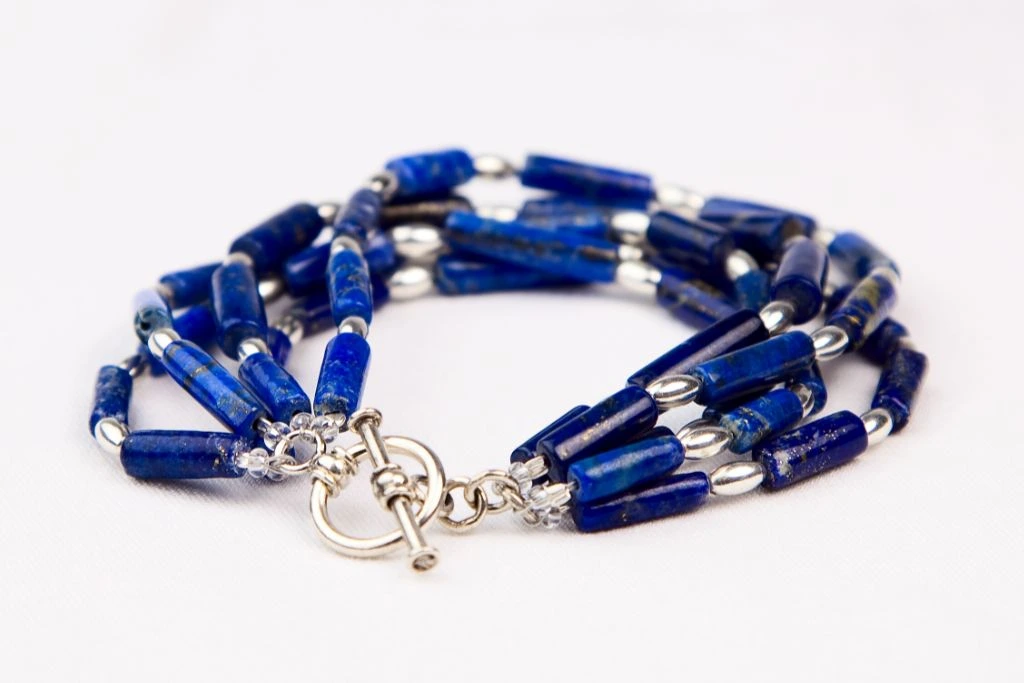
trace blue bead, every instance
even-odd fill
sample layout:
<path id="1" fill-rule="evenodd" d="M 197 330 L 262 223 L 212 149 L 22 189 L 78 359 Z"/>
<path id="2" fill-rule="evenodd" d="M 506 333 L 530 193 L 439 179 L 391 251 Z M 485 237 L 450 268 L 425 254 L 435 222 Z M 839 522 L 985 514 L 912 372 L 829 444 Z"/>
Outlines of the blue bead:
<path id="1" fill-rule="evenodd" d="M 754 269 L 738 277 L 733 284 L 736 299 L 739 307 L 748 309 L 759 310 L 769 302 L 772 276 L 767 272 L 760 269 Z"/>
<path id="2" fill-rule="evenodd" d="M 328 281 L 334 324 L 339 326 L 347 317 L 360 317 L 367 323 L 371 323 L 373 310 L 373 301 L 369 271 L 365 260 L 361 254 L 352 249 L 342 248 L 330 254 L 328 266 Z"/>
<path id="3" fill-rule="evenodd" d="M 598 214 L 607 221 L 617 212 L 625 210 L 635 210 L 637 201 L 627 201 L 622 202 L 610 201 L 599 202 L 584 198 L 559 195 L 554 195 L 527 200 L 522 205 L 518 216 L 523 220 L 543 220 L 572 215 L 588 215 L 594 213 Z"/>
<path id="4" fill-rule="evenodd" d="M 210 296 L 210 280 L 214 271 L 219 267 L 220 262 L 165 274 L 159 280 L 169 293 L 169 303 L 172 308 L 182 308 L 202 303 L 208 300 Z"/>
<path id="5" fill-rule="evenodd" d="M 779 253 L 786 239 L 798 234 L 809 235 L 816 225 L 815 219 L 811 216 L 786 209 L 734 198 L 718 197 L 710 197 L 703 205 L 700 212 L 702 218 L 725 224 L 734 229 L 740 229 L 745 225 L 764 222 L 766 216 L 780 216 L 788 218 L 798 226 L 787 233 L 779 235 L 780 239 L 774 244 L 773 253 Z"/>
<path id="6" fill-rule="evenodd" d="M 789 389 L 777 389 L 770 392 L 722 415 L 718 423 L 731 434 L 733 438 L 730 448 L 734 453 L 745 453 L 765 439 L 791 428 L 799 422 L 803 416 L 801 400 Z"/>
<path id="7" fill-rule="evenodd" d="M 292 347 L 292 343 L 288 335 L 279 329 L 273 327 L 268 329 L 267 342 L 272 357 L 276 360 L 279 365 L 284 366 L 289 358 Z"/>
<path id="8" fill-rule="evenodd" d="M 467 212 L 473 210 L 472 204 L 463 197 L 455 195 L 430 200 L 394 201 L 383 207 L 381 214 L 381 226 L 386 229 L 400 225 L 419 223 L 425 223 L 440 227 L 444 225 L 449 215 L 454 212 Z"/>
<path id="9" fill-rule="evenodd" d="M 308 247 L 289 257 L 283 266 L 283 276 L 289 293 L 296 297 L 322 290 L 326 287 L 327 269 L 330 252 L 330 243 Z"/>
<path id="10" fill-rule="evenodd" d="M 909 337 L 909 331 L 905 326 L 891 318 L 887 318 L 865 341 L 859 350 L 861 354 L 877 365 L 883 365 L 893 352 L 900 348 L 903 341 Z"/>
<path id="11" fill-rule="evenodd" d="M 899 273 L 897 265 L 884 253 L 868 241 L 856 233 L 852 232 L 841 232 L 835 236 L 828 248 L 829 255 L 834 266 L 852 277 L 863 278 L 876 268 L 881 267 L 888 267 Z"/>
<path id="12" fill-rule="evenodd" d="M 863 423 L 857 415 L 848 411 L 841 411 L 816 420 L 762 444 L 754 449 L 753 459 L 764 464 L 765 477 L 762 485 L 767 489 L 778 490 L 848 462 L 866 450 L 868 443 L 867 434 Z"/>
<path id="13" fill-rule="evenodd" d="M 274 420 L 288 423 L 296 413 L 312 413 L 310 400 L 294 377 L 289 373 L 271 356 L 265 353 L 254 353 L 246 358 L 239 367 L 238 372 L 239 379 L 260 401 L 268 410 Z"/>
<path id="14" fill-rule="evenodd" d="M 211 295 L 218 326 L 218 342 L 222 350 L 232 359 L 238 359 L 238 345 L 243 341 L 249 339 L 266 340 L 267 328 L 267 320 L 263 300 L 259 293 L 255 272 L 249 264 L 235 261 L 222 264 L 214 273 L 211 280 Z"/>
<path id="15" fill-rule="evenodd" d="M 371 272 L 370 278 L 371 286 L 371 290 L 373 301 L 373 306 L 375 310 L 382 306 L 390 300 L 390 290 L 386 280 L 378 274 Z"/>
<path id="16" fill-rule="evenodd" d="M 567 467 L 578 460 L 628 442 L 651 429 L 657 421 L 658 412 L 654 399 L 641 388 L 630 386 L 619 391 L 547 434 L 538 444 L 537 452 L 545 458 L 549 471 L 549 477 L 555 481 L 564 481 Z"/>
<path id="17" fill-rule="evenodd" d="M 896 281 L 891 271 L 886 268 L 880 268 L 873 271 L 856 285 L 840 306 L 831 313 L 827 320 L 827 325 L 832 325 L 844 330 L 848 334 L 850 351 L 858 349 L 863 343 L 881 324 L 887 317 L 891 309 L 895 307 L 897 296 Z"/>
<path id="18" fill-rule="evenodd" d="M 717 405 L 756 391 L 766 389 L 807 367 L 814 361 L 815 353 L 812 339 L 803 332 L 795 331 L 786 333 L 699 364 L 688 373 L 700 380 L 701 388 L 696 401 L 703 405 Z"/>
<path id="19" fill-rule="evenodd" d="M 732 237 L 737 248 L 746 251 L 762 264 L 777 260 L 787 240 L 797 236 L 807 236 L 810 232 L 810 225 L 800 218 L 790 214 L 760 211 L 745 211 L 735 212 L 729 211 L 715 212 L 704 209 L 700 213 L 701 220 L 721 225 L 727 229 Z"/>
<path id="20" fill-rule="evenodd" d="M 210 345 L 217 339 L 217 324 L 212 307 L 207 302 L 193 306 L 174 316 L 173 323 L 174 330 L 184 339 L 191 341 L 204 348 Z M 138 353 L 149 361 L 150 373 L 154 376 L 163 375 L 165 371 L 160 360 L 153 356 L 147 345 L 140 345 Z"/>
<path id="21" fill-rule="evenodd" d="M 517 222 L 503 222 L 484 218 L 468 213 L 453 213 L 447 221 L 448 241 L 454 247 L 497 260 L 561 276 L 588 282 L 614 282 L 618 256 L 617 244 L 563 230 L 557 231 L 527 226 Z"/>
<path id="22" fill-rule="evenodd" d="M 173 328 L 173 316 L 169 305 L 155 290 L 147 289 L 137 293 L 134 302 L 135 317 L 134 322 L 135 332 L 142 344 L 147 344 L 149 337 L 154 331 L 164 328 Z"/>
<path id="23" fill-rule="evenodd" d="M 177 479 L 230 478 L 239 477 L 243 472 L 233 464 L 236 457 L 251 449 L 253 444 L 249 439 L 230 434 L 208 432 L 167 430 L 169 431 L 140 431 L 129 434 L 121 448 L 121 462 L 126 473 L 133 477 L 141 479 Z"/>
<path id="24" fill-rule="evenodd" d="M 820 312 L 824 298 L 822 290 L 827 279 L 829 260 L 825 249 L 817 243 L 807 238 L 801 238 L 790 243 L 786 248 L 773 281 L 771 289 L 772 301 L 786 301 L 794 306 L 793 324 L 802 324 L 814 318 Z"/>
<path id="25" fill-rule="evenodd" d="M 582 197 L 597 201 L 621 202 L 626 201 L 635 202 L 634 207 L 641 208 L 654 198 L 654 187 L 650 176 L 546 156 L 530 155 L 525 161 L 520 177 L 522 186 L 548 190 L 575 197 Z"/>
<path id="26" fill-rule="evenodd" d="M 381 226 L 382 200 L 378 194 L 367 188 L 363 188 L 354 193 L 337 217 L 334 226 L 334 237 L 342 235 L 351 237 L 361 244 L 367 240 L 370 234 L 376 231 Z"/>
<path id="27" fill-rule="evenodd" d="M 574 500 L 576 505 L 585 505 L 616 496 L 673 471 L 683 464 L 684 456 L 682 444 L 674 435 L 657 436 L 646 438 L 579 460 L 568 467 L 567 481 L 575 486 Z"/>
<path id="28" fill-rule="evenodd" d="M 510 462 L 524 462 L 535 457 L 538 444 L 541 439 L 589 409 L 589 406 L 584 405 L 580 405 L 571 409 L 528 439 L 511 453 L 510 458 Z"/>
<path id="29" fill-rule="evenodd" d="M 475 255 L 456 254 L 445 254 L 437 260 L 434 272 L 435 284 L 440 292 L 447 295 L 459 295 L 577 285 L 581 285 L 580 281 L 489 259 Z"/>
<path id="30" fill-rule="evenodd" d="M 734 243 L 727 230 L 716 224 L 696 219 L 689 219 L 677 214 L 665 211 L 659 211 L 651 216 L 646 235 L 647 240 L 663 257 L 701 273 L 720 270 L 725 258 L 734 248 Z"/>
<path id="31" fill-rule="evenodd" d="M 825 407 L 828 397 L 827 389 L 818 364 L 815 362 L 805 369 L 795 372 L 787 383 L 787 387 L 791 387 L 796 384 L 800 384 L 810 389 L 813 399 L 813 405 L 809 414 L 812 415 L 819 413 Z"/>
<path id="32" fill-rule="evenodd" d="M 662 276 L 655 291 L 658 304 L 669 311 L 672 315 L 691 327 L 703 329 L 736 313 L 738 309 L 727 300 L 724 294 L 700 280 L 694 279 L 689 273 L 673 268 L 661 268 Z"/>
<path id="33" fill-rule="evenodd" d="M 333 320 L 330 297 L 326 290 L 314 293 L 296 302 L 291 312 L 303 321 L 304 336 L 312 335 L 336 327 Z"/>
<path id="34" fill-rule="evenodd" d="M 278 270 L 288 257 L 309 246 L 325 226 L 316 206 L 305 203 L 299 203 L 274 216 L 242 235 L 233 242 L 229 251 L 245 253 L 252 258 L 256 272 L 261 274 Z"/>
<path id="35" fill-rule="evenodd" d="M 129 371 L 117 366 L 107 365 L 100 368 L 96 382 L 93 407 L 90 415 L 89 426 L 90 433 L 94 432 L 97 423 L 103 418 L 113 418 L 125 425 L 128 425 L 128 410 L 132 387 L 132 378 Z"/>
<path id="36" fill-rule="evenodd" d="M 440 151 L 413 155 L 392 159 L 385 165 L 385 169 L 394 173 L 398 181 L 398 187 L 394 197 L 399 199 L 444 194 L 474 177 L 475 171 L 472 158 L 463 149 L 450 149 Z"/>
<path id="37" fill-rule="evenodd" d="M 368 237 L 363 248 L 363 255 L 371 274 L 390 274 L 398 266 L 398 256 L 393 242 L 385 231 L 377 230 Z"/>
<path id="38" fill-rule="evenodd" d="M 349 416 L 358 409 L 370 361 L 370 348 L 365 339 L 354 333 L 343 333 L 336 336 L 327 344 L 314 399 L 314 405 L 317 414 L 341 414 Z"/>
<path id="39" fill-rule="evenodd" d="M 727 318 L 713 324 L 672 349 L 639 370 L 628 378 L 628 384 L 645 387 L 657 379 L 671 375 L 688 374 L 697 364 L 768 339 L 768 333 L 756 312 L 748 310 L 742 310 Z"/>
<path id="40" fill-rule="evenodd" d="M 599 239 L 608 239 L 609 224 L 608 213 L 600 206 L 584 200 L 556 198 L 544 200 L 535 200 L 524 203 L 517 216 L 517 221 L 530 226 L 558 230 L 568 230 Z"/>
<path id="41" fill-rule="evenodd" d="M 919 352 L 908 348 L 898 348 L 889 355 L 884 365 L 872 403 L 872 408 L 885 408 L 892 416 L 894 422 L 892 432 L 898 432 L 904 428 L 909 421 L 916 396 L 926 375 L 928 366 L 927 356 Z"/>
<path id="42" fill-rule="evenodd" d="M 706 500 L 710 491 L 710 481 L 704 472 L 687 472 L 657 480 L 647 488 L 627 493 L 617 498 L 596 504 L 573 506 L 572 513 L 576 528 L 582 532 L 597 532 L 682 514 L 700 507 Z"/>
<path id="43" fill-rule="evenodd" d="M 207 410 L 223 424 L 236 433 L 248 435 L 254 431 L 255 422 L 266 413 L 259 401 L 226 369 L 194 343 L 184 340 L 172 342 L 164 351 L 163 364 L 170 376 Z"/>

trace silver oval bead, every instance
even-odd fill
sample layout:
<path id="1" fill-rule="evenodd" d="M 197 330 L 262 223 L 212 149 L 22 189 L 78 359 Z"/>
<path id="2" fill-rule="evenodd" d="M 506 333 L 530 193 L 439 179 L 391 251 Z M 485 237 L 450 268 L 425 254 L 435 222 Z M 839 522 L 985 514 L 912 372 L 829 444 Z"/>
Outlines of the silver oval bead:
<path id="1" fill-rule="evenodd" d="M 317 205 L 317 210 L 325 226 L 326 225 L 333 225 L 338 216 L 343 208 L 343 204 L 336 202 L 324 202 Z"/>
<path id="2" fill-rule="evenodd" d="M 398 189 L 399 182 L 397 177 L 393 172 L 386 170 L 381 170 L 370 177 L 366 183 L 366 187 L 380 196 L 382 200 L 386 203 L 390 200 Z"/>
<path id="3" fill-rule="evenodd" d="M 225 265 L 236 263 L 242 263 L 254 268 L 254 262 L 251 256 L 247 253 L 238 251 L 229 253 L 222 263 Z"/>
<path id="4" fill-rule="evenodd" d="M 405 300 L 420 297 L 430 292 L 433 288 L 433 275 L 430 269 L 420 265 L 410 264 L 401 267 L 392 274 L 388 280 L 388 286 L 391 298 L 397 300 Z"/>
<path id="5" fill-rule="evenodd" d="M 266 304 L 272 303 L 280 299 L 286 292 L 286 284 L 283 278 L 277 275 L 262 279 L 258 282 L 258 292 Z"/>
<path id="6" fill-rule="evenodd" d="M 304 325 L 301 319 L 292 313 L 286 313 L 283 317 L 274 323 L 272 327 L 280 331 L 286 335 L 293 345 L 298 343 L 304 338 Z"/>
<path id="7" fill-rule="evenodd" d="M 877 444 L 884 440 L 891 432 L 894 425 L 894 421 L 890 412 L 883 408 L 875 408 L 861 415 L 861 419 L 864 424 L 868 439 L 868 445 L 872 446 Z"/>
<path id="8" fill-rule="evenodd" d="M 354 239 L 346 235 L 340 235 L 331 240 L 330 253 L 333 254 L 348 250 L 353 251 L 361 255 L 362 255 L 362 250 L 360 244 Z"/>
<path id="9" fill-rule="evenodd" d="M 657 184 L 655 188 L 657 203 L 667 208 L 681 210 L 692 215 L 699 213 L 706 201 L 706 197 L 691 189 L 675 185 L 665 185 Z"/>
<path id="10" fill-rule="evenodd" d="M 516 220 L 518 216 L 518 210 L 513 207 L 497 205 L 484 205 L 476 208 L 476 214 L 482 218 L 502 222 L 512 222 Z"/>
<path id="11" fill-rule="evenodd" d="M 810 388 L 803 384 L 799 383 L 795 383 L 788 387 L 798 398 L 801 403 L 803 417 L 807 417 L 814 408 L 814 395 Z"/>
<path id="12" fill-rule="evenodd" d="M 827 249 L 835 238 L 836 236 L 836 232 L 830 229 L 817 226 L 813 231 L 811 237 L 813 240 L 823 247 Z"/>
<path id="13" fill-rule="evenodd" d="M 742 276 L 760 267 L 755 258 L 745 251 L 739 249 L 735 249 L 726 256 L 724 267 L 727 277 L 732 281 L 736 281 Z"/>
<path id="14" fill-rule="evenodd" d="M 395 247 L 396 253 L 403 258 L 414 259 L 423 259 L 436 256 L 446 247 L 440 229 L 435 226 L 424 223 L 414 223 L 416 224 L 399 225 L 387 231 Z"/>
<path id="15" fill-rule="evenodd" d="M 476 175 L 482 178 L 491 179 L 502 179 L 514 176 L 518 173 L 517 169 L 511 161 L 498 155 L 490 154 L 483 154 L 474 157 L 473 162 L 474 170 Z"/>
<path id="16" fill-rule="evenodd" d="M 165 327 L 154 331 L 149 337 L 147 345 L 153 356 L 159 359 L 163 359 L 165 349 L 173 342 L 180 341 L 181 338 L 173 328 Z"/>
<path id="17" fill-rule="evenodd" d="M 776 301 L 772 301 L 762 308 L 759 314 L 761 320 L 769 334 L 773 336 L 784 331 L 790 327 L 795 311 L 793 305 L 787 301 L 780 300 Z"/>
<path id="18" fill-rule="evenodd" d="M 683 428 L 677 435 L 684 448 L 684 458 L 700 460 L 713 457 L 725 451 L 732 444 L 732 436 L 729 431 L 717 424 L 707 421 L 703 421 L 698 425 L 688 425 L 689 428 Z"/>
<path id="19" fill-rule="evenodd" d="M 761 462 L 739 461 L 720 466 L 713 471 L 709 477 L 711 485 L 711 493 L 715 495 L 732 496 L 747 493 L 757 488 L 763 481 L 765 473 Z"/>
<path id="20" fill-rule="evenodd" d="M 846 332 L 838 327 L 829 325 L 821 328 L 811 334 L 817 360 L 824 361 L 839 357 L 845 352 L 849 344 L 849 338 Z"/>
<path id="21" fill-rule="evenodd" d="M 689 375 L 670 375 L 651 382 L 644 390 L 653 397 L 660 413 L 670 409 L 691 403 L 697 396 L 701 388 L 701 382 L 696 378 Z"/>
<path id="22" fill-rule="evenodd" d="M 656 293 L 657 287 L 661 280 L 662 274 L 660 269 L 642 260 L 627 260 L 618 264 L 615 271 L 615 281 L 630 290 L 638 293 L 652 296 Z"/>
<path id="23" fill-rule="evenodd" d="M 337 329 L 339 334 L 349 333 L 353 333 L 365 338 L 368 336 L 368 324 L 364 319 L 358 316 L 349 316 L 343 320 Z"/>
<path id="24" fill-rule="evenodd" d="M 645 255 L 644 251 L 640 246 L 628 244 L 620 244 L 616 250 L 616 255 L 619 261 L 639 261 L 643 259 Z"/>
<path id="25" fill-rule="evenodd" d="M 94 431 L 94 437 L 102 449 L 109 454 L 117 456 L 120 455 L 121 448 L 129 433 L 128 427 L 124 424 L 114 418 L 107 417 L 99 420 L 95 426 Z"/>
<path id="26" fill-rule="evenodd" d="M 240 362 L 244 362 L 248 358 L 253 355 L 260 353 L 271 355 L 266 342 L 258 338 L 250 338 L 242 341 L 238 344 L 237 351 L 238 358 Z"/>
<path id="27" fill-rule="evenodd" d="M 644 243 L 646 232 L 650 224 L 650 217 L 647 213 L 640 211 L 621 211 L 613 214 L 609 222 L 611 234 L 615 240 L 624 244 L 634 245 Z"/>

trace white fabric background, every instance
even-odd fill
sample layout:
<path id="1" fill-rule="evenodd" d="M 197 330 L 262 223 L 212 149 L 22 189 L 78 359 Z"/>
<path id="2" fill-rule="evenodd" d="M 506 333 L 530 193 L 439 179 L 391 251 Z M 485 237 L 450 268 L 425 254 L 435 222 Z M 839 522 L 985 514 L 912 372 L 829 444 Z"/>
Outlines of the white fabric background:
<path id="1" fill-rule="evenodd" d="M 433 2 L 432 3 L 6 2 L 0 9 L 2 247 L 2 407 L 6 422 L 0 486 L 0 678 L 6 680 L 553 680 L 1021 680 L 1022 590 L 1020 400 L 1021 95 L 1020 2 Z M 686 517 L 598 536 L 528 531 L 508 519 L 493 520 L 466 538 L 430 529 L 444 556 L 435 574 L 413 577 L 400 560 L 354 561 L 321 547 L 307 519 L 307 483 L 265 485 L 244 480 L 172 485 L 134 483 L 88 439 L 85 427 L 95 369 L 131 352 L 131 294 L 165 271 L 219 257 L 235 234 L 296 199 L 340 199 L 391 155 L 453 144 L 516 156 L 531 149 L 651 171 L 660 178 L 806 209 L 833 226 L 854 226 L 896 256 L 906 276 L 899 313 L 933 366 L 912 427 L 847 467 L 778 495 L 718 501 Z M 419 437 L 439 451 L 453 476 L 503 464 L 511 447 L 572 404 L 602 398 L 638 367 L 691 332 L 656 307 L 621 293 L 431 298 L 383 309 L 371 335 L 375 357 L 365 402 L 384 411 L 386 431 Z M 132 421 L 139 427 L 214 427 L 167 379 L 137 382 Z M 845 361 L 830 368 L 833 409 L 866 407 L 877 375 L 867 365 Z M 351 486 L 353 531 L 383 527 L 361 481 Z M 325 335 L 295 352 L 294 372 L 312 388 Z M 506 193 L 473 186 L 476 197 Z"/>

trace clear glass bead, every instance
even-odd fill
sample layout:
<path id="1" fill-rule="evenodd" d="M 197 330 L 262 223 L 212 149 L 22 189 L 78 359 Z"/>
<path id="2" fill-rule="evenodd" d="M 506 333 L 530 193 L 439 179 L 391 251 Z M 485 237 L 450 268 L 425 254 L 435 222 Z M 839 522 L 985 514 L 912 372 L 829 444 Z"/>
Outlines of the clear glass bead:
<path id="1" fill-rule="evenodd" d="M 560 508 L 549 508 L 540 513 L 540 522 L 543 527 L 547 529 L 552 529 L 560 526 L 563 519 L 563 510 Z"/>
<path id="2" fill-rule="evenodd" d="M 314 419 L 311 414 L 302 412 L 304 413 L 298 413 L 292 417 L 290 425 L 292 430 L 296 430 L 309 429 L 312 424 Z"/>
<path id="3" fill-rule="evenodd" d="M 271 449 L 275 448 L 282 438 L 291 431 L 289 426 L 282 422 L 274 422 L 266 431 L 264 435 L 264 441 L 266 446 Z"/>
<path id="4" fill-rule="evenodd" d="M 269 467 L 269 455 L 268 451 L 262 448 L 254 448 L 240 457 L 238 461 L 238 465 L 246 470 L 248 475 L 254 478 L 260 479 L 268 475 Z"/>
<path id="5" fill-rule="evenodd" d="M 321 415 L 314 418 L 312 422 L 311 428 L 315 431 L 319 432 L 325 441 L 330 441 L 336 438 L 340 432 L 340 426 L 339 422 L 326 415 Z"/>

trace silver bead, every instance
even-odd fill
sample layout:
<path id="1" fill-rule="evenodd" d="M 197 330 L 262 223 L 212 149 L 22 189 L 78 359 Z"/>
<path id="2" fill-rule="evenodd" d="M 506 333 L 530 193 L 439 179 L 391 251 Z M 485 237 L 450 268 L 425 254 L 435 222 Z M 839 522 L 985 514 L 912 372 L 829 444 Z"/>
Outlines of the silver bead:
<path id="1" fill-rule="evenodd" d="M 339 235 L 332 240 L 330 248 L 330 253 L 333 254 L 348 250 L 356 252 L 358 254 L 362 255 L 362 250 L 358 242 L 354 239 L 345 235 Z"/>
<path id="2" fill-rule="evenodd" d="M 392 171 L 382 170 L 372 176 L 367 180 L 366 187 L 380 196 L 383 202 L 387 203 L 393 196 L 397 190 L 399 184 L 397 176 Z"/>
<path id="3" fill-rule="evenodd" d="M 813 229 L 811 237 L 813 240 L 823 247 L 827 249 L 835 238 L 836 234 L 833 230 L 818 226 Z"/>
<path id="4" fill-rule="evenodd" d="M 615 271 L 615 281 L 630 290 L 638 293 L 652 296 L 656 293 L 657 287 L 661 280 L 662 274 L 658 268 L 642 260 L 627 260 L 618 264 Z"/>
<path id="5" fill-rule="evenodd" d="M 518 172 L 514 164 L 506 158 L 492 154 L 482 154 L 473 158 L 473 164 L 476 175 L 482 178 L 491 179 L 502 179 L 515 176 Z"/>
<path id="6" fill-rule="evenodd" d="M 644 258 L 645 254 L 642 248 L 636 245 L 624 244 L 620 244 L 616 250 L 616 256 L 621 261 L 639 261 Z"/>
<path id="7" fill-rule="evenodd" d="M 889 280 L 891 284 L 895 287 L 901 283 L 901 278 L 898 272 L 892 268 L 885 266 L 880 266 L 872 269 L 872 274 L 877 274 L 882 276 Z"/>
<path id="8" fill-rule="evenodd" d="M 316 207 L 322 220 L 325 225 L 333 225 L 341 211 L 343 207 L 343 204 L 336 202 L 323 202 Z"/>
<path id="9" fill-rule="evenodd" d="M 224 259 L 223 264 L 227 265 L 235 263 L 240 263 L 245 264 L 251 267 L 254 267 L 254 262 L 251 256 L 244 252 L 239 251 L 229 253 L 228 256 Z"/>
<path id="10" fill-rule="evenodd" d="M 337 329 L 339 334 L 352 333 L 359 335 L 361 337 L 366 338 L 368 334 L 368 324 L 363 318 L 356 316 L 349 316 L 343 320 Z"/>
<path id="11" fill-rule="evenodd" d="M 769 334 L 773 336 L 786 330 L 791 325 L 795 310 L 792 304 L 787 301 L 781 300 L 769 302 L 759 313 L 762 322 L 766 328 Z"/>
<path id="12" fill-rule="evenodd" d="M 478 206 L 475 211 L 478 216 L 482 218 L 502 222 L 511 222 L 516 220 L 518 216 L 518 210 L 509 206 L 500 206 L 496 205 L 486 206 Z"/>
<path id="13" fill-rule="evenodd" d="M 257 338 L 250 338 L 242 341 L 238 344 L 237 351 L 238 359 L 243 362 L 251 356 L 260 353 L 270 355 L 269 348 L 264 340 Z"/>
<path id="14" fill-rule="evenodd" d="M 738 461 L 720 466 L 710 474 L 711 494 L 725 496 L 733 496 L 749 492 L 760 486 L 763 481 L 765 472 L 761 462 Z"/>
<path id="15" fill-rule="evenodd" d="M 759 268 L 758 262 L 748 253 L 739 249 L 735 249 L 726 256 L 724 266 L 727 277 L 734 282 L 742 276 Z"/>
<path id="16" fill-rule="evenodd" d="M 116 419 L 111 417 L 106 417 L 99 420 L 96 424 L 93 433 L 96 440 L 102 449 L 106 452 L 112 455 L 119 456 L 121 451 L 122 446 L 129 433 L 128 427 Z"/>
<path id="17" fill-rule="evenodd" d="M 284 280 L 281 276 L 275 275 L 260 280 L 258 284 L 258 292 L 266 304 L 272 303 L 283 297 L 286 292 L 286 285 Z"/>
<path id="18" fill-rule="evenodd" d="M 129 376 L 133 379 L 137 377 L 144 371 L 148 364 L 148 359 L 141 354 L 137 353 L 125 359 L 118 364 L 119 367 L 129 372 Z"/>
<path id="19" fill-rule="evenodd" d="M 403 258 L 414 259 L 423 259 L 436 256 L 446 247 L 441 231 L 438 227 L 425 223 L 416 223 L 393 227 L 388 233 L 395 247 L 396 253 Z"/>
<path id="20" fill-rule="evenodd" d="M 279 330 L 286 335 L 293 345 L 299 343 L 302 339 L 304 335 L 304 324 L 300 318 L 289 312 L 271 326 Z"/>
<path id="21" fill-rule="evenodd" d="M 147 345 L 151 353 L 158 359 L 162 359 L 166 348 L 173 342 L 180 341 L 181 337 L 172 328 L 166 327 L 154 331 L 149 337 Z"/>
<path id="22" fill-rule="evenodd" d="M 639 244 L 644 243 L 646 232 L 650 224 L 650 217 L 647 213 L 639 211 L 620 211 L 612 215 L 610 222 L 610 230 L 615 240 L 625 244 Z"/>
<path id="23" fill-rule="evenodd" d="M 157 282 L 152 288 L 161 298 L 165 300 L 172 309 L 175 307 L 173 292 L 169 286 L 161 282 Z"/>
<path id="24" fill-rule="evenodd" d="M 825 326 L 811 334 L 817 360 L 824 361 L 833 359 L 843 354 L 849 345 L 849 337 L 845 331 L 835 326 Z"/>
<path id="25" fill-rule="evenodd" d="M 809 387 L 800 383 L 794 383 L 788 387 L 798 398 L 801 403 L 803 417 L 807 417 L 814 408 L 814 397 L 813 393 Z"/>
<path id="26" fill-rule="evenodd" d="M 401 267 L 392 274 L 388 280 L 388 286 L 391 298 L 395 300 L 405 300 L 419 297 L 429 293 L 433 288 L 433 276 L 431 270 L 421 265 L 410 264 Z"/>
<path id="27" fill-rule="evenodd" d="M 868 445 L 872 446 L 877 444 L 884 440 L 891 432 L 894 425 L 894 421 L 890 412 L 883 408 L 875 408 L 861 415 L 861 419 L 864 424 L 868 439 Z"/>
<path id="28" fill-rule="evenodd" d="M 693 190 L 681 186 L 657 184 L 655 189 L 657 203 L 667 208 L 679 210 L 692 215 L 698 214 L 706 202 L 706 198 Z"/>
<path id="29" fill-rule="evenodd" d="M 645 389 L 652 397 L 657 405 L 659 412 L 664 412 L 670 409 L 691 403 L 697 396 L 701 388 L 701 382 L 696 378 L 689 375 L 670 375 L 658 379 L 647 385 Z"/>
<path id="30" fill-rule="evenodd" d="M 702 420 L 697 423 L 689 425 L 680 430 L 677 435 L 684 448 L 684 454 L 686 458 L 699 460 L 713 457 L 725 451 L 732 444 L 732 436 L 729 431 L 717 424 L 706 420 Z"/>

